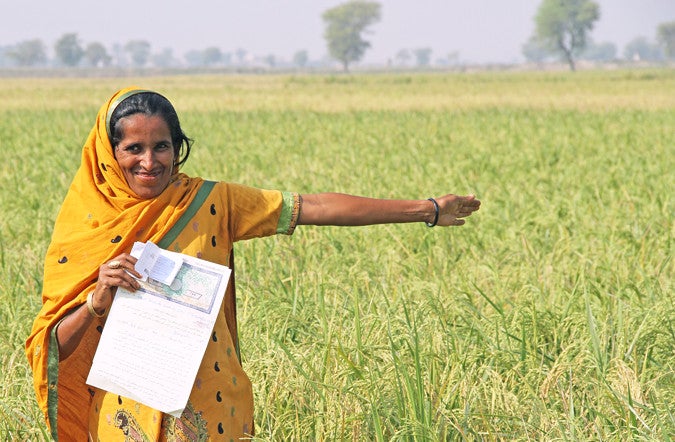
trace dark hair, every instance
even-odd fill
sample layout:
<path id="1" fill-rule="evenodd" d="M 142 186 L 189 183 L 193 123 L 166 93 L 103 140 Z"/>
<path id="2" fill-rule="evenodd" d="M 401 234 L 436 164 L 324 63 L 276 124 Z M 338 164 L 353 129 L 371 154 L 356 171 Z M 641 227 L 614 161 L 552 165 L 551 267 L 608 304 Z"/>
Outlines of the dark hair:
<path id="1" fill-rule="evenodd" d="M 110 141 L 113 149 L 122 141 L 123 134 L 118 124 L 121 119 L 140 113 L 149 116 L 160 116 L 167 124 L 171 133 L 171 137 L 175 156 L 175 165 L 180 166 L 186 162 L 191 150 L 192 140 L 185 135 L 181 128 L 177 114 L 173 106 L 168 99 L 158 93 L 152 92 L 142 92 L 129 96 L 117 105 L 109 119 L 109 125 Z"/>

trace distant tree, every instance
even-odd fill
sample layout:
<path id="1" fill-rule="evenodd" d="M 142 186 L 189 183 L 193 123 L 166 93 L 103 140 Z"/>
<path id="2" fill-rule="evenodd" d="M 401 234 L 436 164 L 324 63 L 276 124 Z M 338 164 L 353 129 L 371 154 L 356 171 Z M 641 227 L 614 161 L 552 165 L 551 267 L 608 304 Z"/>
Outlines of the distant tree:
<path id="1" fill-rule="evenodd" d="M 76 33 L 66 33 L 57 40 L 54 47 L 56 57 L 64 66 L 74 66 L 78 65 L 84 55 L 84 50 L 80 44 Z"/>
<path id="2" fill-rule="evenodd" d="M 293 64 L 298 67 L 302 67 L 301 68 L 306 66 L 308 61 L 308 51 L 306 50 L 301 50 L 296 52 L 293 56 Z"/>
<path id="3" fill-rule="evenodd" d="M 149 59 L 151 46 L 147 41 L 141 40 L 132 40 L 127 42 L 124 47 L 125 51 L 129 53 L 132 63 L 136 67 L 142 67 L 146 65 Z"/>
<path id="4" fill-rule="evenodd" d="M 200 67 L 204 66 L 204 52 L 200 50 L 190 50 L 184 55 L 185 59 L 190 67 Z"/>
<path id="5" fill-rule="evenodd" d="M 264 58 L 265 63 L 269 66 L 267 67 L 274 68 L 276 65 L 276 58 L 274 54 L 270 54 L 265 57 Z"/>
<path id="6" fill-rule="evenodd" d="M 324 37 L 327 43 L 329 52 L 332 57 L 341 62 L 345 72 L 349 72 L 349 64 L 360 60 L 371 43 L 362 39 L 362 34 L 367 31 L 367 27 L 381 19 L 381 5 L 376 2 L 361 0 L 353 0 L 325 11 L 322 16 L 326 26 Z"/>
<path id="7" fill-rule="evenodd" d="M 0 67 L 3 67 L 11 65 L 11 61 L 9 55 L 11 48 L 10 46 L 0 46 Z"/>
<path id="8" fill-rule="evenodd" d="M 418 48 L 413 50 L 412 52 L 416 60 L 416 65 L 421 67 L 429 65 L 431 57 L 432 52 L 431 48 L 426 47 L 424 48 Z"/>
<path id="9" fill-rule="evenodd" d="M 626 44 L 623 55 L 626 60 L 633 61 L 659 61 L 663 58 L 661 50 L 659 46 L 651 42 L 645 37 L 641 36 L 635 38 Z"/>
<path id="10" fill-rule="evenodd" d="M 111 62 L 112 58 L 108 53 L 106 49 L 101 43 L 97 42 L 92 42 L 87 45 L 84 51 L 84 58 L 89 65 L 95 67 L 104 66 L 109 66 Z"/>
<path id="11" fill-rule="evenodd" d="M 203 63 L 207 66 L 212 66 L 222 62 L 222 52 L 219 48 L 215 47 L 209 47 L 203 50 Z"/>
<path id="12" fill-rule="evenodd" d="M 113 59 L 113 65 L 120 67 L 126 67 L 128 64 L 127 60 L 126 53 L 123 46 L 119 43 L 113 43 L 111 50 L 111 55 Z"/>
<path id="13" fill-rule="evenodd" d="M 238 63 L 240 64 L 244 64 L 246 60 L 247 55 L 247 51 L 246 50 L 242 48 L 238 48 L 235 52 L 237 59 Z"/>
<path id="14" fill-rule="evenodd" d="M 522 53 L 526 59 L 528 61 L 539 64 L 548 58 L 551 52 L 543 42 L 535 35 L 532 35 L 527 41 L 521 48 Z"/>
<path id="15" fill-rule="evenodd" d="M 232 62 L 232 53 L 228 52 L 224 52 L 222 55 L 222 61 L 225 66 L 230 65 Z"/>
<path id="16" fill-rule="evenodd" d="M 675 21 L 669 22 L 660 24 L 657 29 L 657 41 L 661 46 L 666 57 L 670 59 L 675 59 Z"/>
<path id="17" fill-rule="evenodd" d="M 396 53 L 395 58 L 398 64 L 402 65 L 403 66 L 407 65 L 410 60 L 412 59 L 412 54 L 411 56 L 410 50 L 403 48 L 405 49 L 401 49 Z"/>
<path id="18" fill-rule="evenodd" d="M 8 53 L 8 57 L 12 59 L 20 66 L 33 66 L 44 63 L 47 58 L 44 43 L 39 39 L 35 39 L 31 40 L 27 40 L 16 44 Z"/>
<path id="19" fill-rule="evenodd" d="M 460 61 L 460 56 L 459 51 L 454 51 L 447 54 L 447 63 L 454 66 L 458 65 Z"/>
<path id="20" fill-rule="evenodd" d="M 586 47 L 587 36 L 600 16 L 599 5 L 591 0 L 543 0 L 538 9 L 535 19 L 536 28 L 535 33 L 537 39 L 550 50 L 561 55 L 567 62 L 571 70 L 575 71 L 575 56 Z"/>
<path id="21" fill-rule="evenodd" d="M 152 64 L 160 68 L 168 68 L 178 66 L 180 63 L 175 57 L 171 48 L 165 48 L 157 53 L 151 56 Z"/>
<path id="22" fill-rule="evenodd" d="M 615 44 L 610 42 L 597 43 L 589 42 L 584 50 L 580 55 L 582 59 L 600 62 L 607 62 L 615 60 L 617 55 L 617 48 Z"/>

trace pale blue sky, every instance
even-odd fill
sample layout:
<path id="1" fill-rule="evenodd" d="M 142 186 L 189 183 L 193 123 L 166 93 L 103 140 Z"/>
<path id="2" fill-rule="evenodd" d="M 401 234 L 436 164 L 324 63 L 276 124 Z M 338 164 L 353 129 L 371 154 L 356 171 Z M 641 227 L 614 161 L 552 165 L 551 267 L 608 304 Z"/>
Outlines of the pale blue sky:
<path id="1" fill-rule="evenodd" d="M 142 39 L 150 41 L 153 53 L 170 46 L 179 57 L 189 50 L 216 46 L 228 53 L 241 47 L 257 57 L 273 54 L 279 59 L 290 59 L 297 50 L 307 50 L 311 59 L 319 59 L 326 54 L 321 13 L 344 0 L 250 0 L 244 1 L 222 0 L 199 0 L 169 2 L 153 0 L 120 0 L 103 2 L 87 0 L 19 1 L 0 0 L 0 46 L 10 45 L 26 39 L 41 38 L 51 52 L 54 43 L 63 33 L 76 32 L 83 44 L 98 41 L 109 47 L 114 43 L 123 44 L 132 39 Z M 533 18 L 541 0 L 381 0 L 383 17 L 381 21 L 371 27 L 372 33 L 367 38 L 372 44 L 363 61 L 370 63 L 384 63 L 403 48 L 430 47 L 434 60 L 457 50 L 460 60 L 471 63 L 522 61 L 521 46 L 533 32 Z M 675 20 L 675 0 L 596 0 L 601 6 L 601 17 L 591 35 L 597 43 L 608 41 L 617 45 L 619 56 L 627 42 L 638 36 L 644 36 L 653 42 L 658 23 Z"/>

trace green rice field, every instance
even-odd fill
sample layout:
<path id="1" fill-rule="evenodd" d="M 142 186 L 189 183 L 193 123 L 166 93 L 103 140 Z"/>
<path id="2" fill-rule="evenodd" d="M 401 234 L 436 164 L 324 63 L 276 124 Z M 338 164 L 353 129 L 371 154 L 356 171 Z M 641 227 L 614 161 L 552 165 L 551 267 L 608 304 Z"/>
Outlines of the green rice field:
<path id="1" fill-rule="evenodd" d="M 570 72 L 528 72 L 178 76 L 122 78 L 2 78 L 0 86 L 0 440 L 46 440 L 47 431 L 36 403 L 23 344 L 41 304 L 42 264 L 57 211 L 79 163 L 82 146 L 100 105 L 119 88 L 132 85 L 159 90 L 175 104 L 186 132 L 196 142 L 185 173 L 261 187 L 309 193 L 331 191 L 386 198 L 424 199 L 449 193 L 476 194 L 483 206 L 460 228 L 428 228 L 422 223 L 351 228 L 300 226 L 293 235 L 237 243 L 238 314 L 243 364 L 254 385 L 256 441 L 670 441 L 675 435 L 675 68 Z"/>

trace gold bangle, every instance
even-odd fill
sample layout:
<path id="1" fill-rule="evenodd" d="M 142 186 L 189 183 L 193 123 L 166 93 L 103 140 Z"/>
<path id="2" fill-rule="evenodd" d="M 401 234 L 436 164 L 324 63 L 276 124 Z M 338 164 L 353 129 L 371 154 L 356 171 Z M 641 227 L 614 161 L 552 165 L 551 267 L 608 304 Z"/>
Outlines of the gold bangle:
<path id="1" fill-rule="evenodd" d="M 87 296 L 86 303 L 87 308 L 89 313 L 92 317 L 101 318 L 105 316 L 105 310 L 103 314 L 98 314 L 95 310 L 93 304 L 93 300 L 94 290 L 91 290 Z"/>

